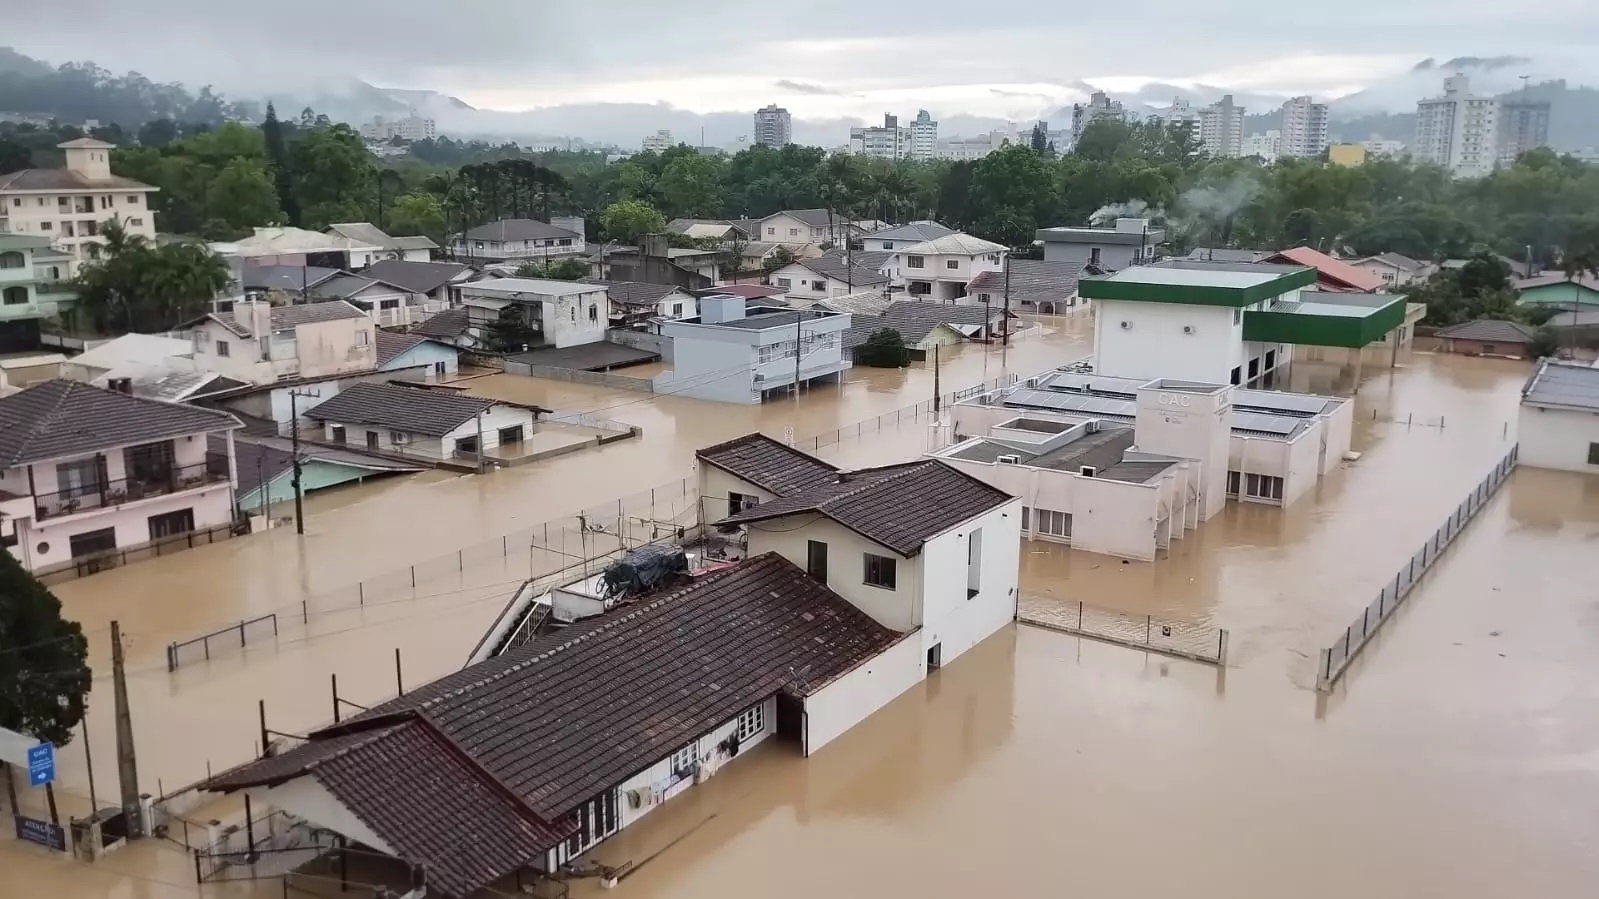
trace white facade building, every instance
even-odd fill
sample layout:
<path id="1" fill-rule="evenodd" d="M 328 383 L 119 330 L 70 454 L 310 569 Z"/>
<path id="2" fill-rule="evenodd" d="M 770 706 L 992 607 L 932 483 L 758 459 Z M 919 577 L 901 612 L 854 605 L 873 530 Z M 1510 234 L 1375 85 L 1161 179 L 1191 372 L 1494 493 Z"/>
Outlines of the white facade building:
<path id="1" fill-rule="evenodd" d="M 1008 249 L 1000 244 L 958 232 L 895 249 L 882 269 L 896 286 L 902 286 L 910 296 L 943 303 L 952 303 L 968 295 L 967 285 L 981 273 L 1002 271 Z"/>
<path id="2" fill-rule="evenodd" d="M 131 396 L 127 380 L 119 381 L 115 390 L 55 379 L 0 399 L 0 415 L 8 425 L 0 442 L 0 541 L 27 569 L 41 576 L 57 573 L 84 575 L 123 564 L 122 551 L 228 525 L 233 521 L 234 473 L 232 433 L 242 425 L 228 413 Z M 226 436 L 224 453 L 208 452 L 208 436 Z"/>
<path id="3" fill-rule="evenodd" d="M 774 104 L 758 110 L 754 115 L 753 144 L 778 149 L 792 143 L 792 118 L 789 111 Z"/>
<path id="4" fill-rule="evenodd" d="M 451 253 L 458 260 L 470 260 L 544 263 L 584 256 L 587 252 L 584 235 L 573 228 L 531 219 L 504 219 L 472 228 L 452 241 Z"/>
<path id="5" fill-rule="evenodd" d="M 1404 155 L 1407 149 L 1406 144 L 1402 141 L 1378 138 L 1374 138 L 1361 142 L 1361 146 L 1366 150 L 1368 156 L 1377 157 L 1398 157 Z"/>
<path id="6" fill-rule="evenodd" d="M 1232 94 L 1227 94 L 1219 101 L 1199 110 L 1197 114 L 1199 125 L 1198 132 L 1202 149 L 1211 156 L 1233 158 L 1240 156 L 1243 148 L 1245 108 L 1236 104 Z"/>
<path id="7" fill-rule="evenodd" d="M 1310 96 L 1299 96 L 1286 101 L 1281 108 L 1282 117 L 1280 155 L 1295 157 L 1320 157 L 1330 144 L 1328 128 L 1328 104 L 1314 102 Z"/>
<path id="8" fill-rule="evenodd" d="M 912 142 L 911 129 L 899 125 L 897 116 L 885 114 L 883 126 L 852 127 L 850 131 L 849 150 L 852 154 L 894 160 L 909 158 Z"/>
<path id="9" fill-rule="evenodd" d="M 839 244 L 845 239 L 858 234 L 860 229 L 848 219 L 831 213 L 826 209 L 797 209 L 778 212 L 759 220 L 756 233 L 751 240 L 781 245 L 790 249 L 824 243 Z"/>
<path id="10" fill-rule="evenodd" d="M 360 134 L 365 140 L 375 142 L 387 142 L 396 138 L 408 142 L 436 139 L 437 135 L 436 120 L 415 116 L 411 116 L 401 119 L 387 119 L 378 115 L 374 119 L 360 127 Z"/>
<path id="11" fill-rule="evenodd" d="M 0 233 L 47 237 L 54 249 L 67 255 L 68 275 L 76 275 L 83 262 L 96 257 L 103 242 L 102 231 L 106 223 L 115 219 L 127 233 L 153 240 L 156 234 L 155 217 L 149 201 L 158 188 L 111 174 L 109 157 L 114 144 L 89 138 L 81 138 L 56 145 L 65 153 L 65 166 L 60 169 L 25 169 L 0 175 Z"/>
<path id="12" fill-rule="evenodd" d="M 660 333 L 673 341 L 673 370 L 655 376 L 654 392 L 725 402 L 755 404 L 772 395 L 788 395 L 793 389 L 797 378 L 801 384 L 836 381 L 851 365 L 842 350 L 842 334 L 851 325 L 851 315 L 818 310 L 797 311 L 780 307 L 748 306 L 742 296 L 709 295 L 700 298 L 698 316 L 660 323 Z"/>
<path id="13" fill-rule="evenodd" d="M 920 110 L 909 127 L 910 137 L 909 158 L 916 160 L 929 160 L 935 158 L 938 144 L 938 123 L 932 119 L 927 110 Z"/>
<path id="14" fill-rule="evenodd" d="M 1500 133 L 1498 100 L 1492 96 L 1470 94 L 1468 77 L 1458 74 L 1445 79 L 1443 96 L 1418 101 L 1415 139 L 1411 146 L 1411 154 L 1416 160 L 1442 166 L 1458 177 L 1481 177 L 1491 172 L 1497 162 Z"/>
<path id="15" fill-rule="evenodd" d="M 1279 157 L 1282 145 L 1282 132 L 1275 130 L 1269 130 L 1264 133 L 1249 135 L 1244 138 L 1241 156 L 1246 157 L 1257 157 L 1267 164 L 1275 162 Z"/>
<path id="16" fill-rule="evenodd" d="M 235 301 L 231 311 L 206 315 L 187 325 L 192 339 L 194 368 L 250 384 L 265 385 L 288 379 L 314 379 L 376 370 L 375 320 L 370 313 L 342 300 L 274 307 L 262 300 Z"/>
<path id="17" fill-rule="evenodd" d="M 609 318 L 609 302 L 605 284 L 517 278 L 499 278 L 466 283 L 459 287 L 461 302 L 468 312 L 468 333 L 476 347 L 485 345 L 496 322 L 515 321 L 528 330 L 530 339 L 527 349 L 570 347 L 603 341 Z"/>
<path id="18" fill-rule="evenodd" d="M 1091 93 L 1089 102 L 1085 104 L 1074 104 L 1071 134 L 1074 148 L 1081 138 L 1084 130 L 1093 122 L 1101 118 L 1126 122 L 1127 114 L 1121 101 L 1112 101 L 1104 91 L 1095 91 Z"/>
<path id="19" fill-rule="evenodd" d="M 652 134 L 645 137 L 642 142 L 642 150 L 648 152 L 663 152 L 677 145 L 678 141 L 674 137 L 671 131 L 667 129 L 661 129 Z"/>
<path id="20" fill-rule="evenodd" d="M 513 453 L 530 439 L 535 429 L 535 414 L 529 407 L 449 392 L 385 383 L 358 383 L 343 388 L 334 396 L 302 412 L 303 416 L 319 424 L 321 442 L 437 462 Z"/>
<path id="21" fill-rule="evenodd" d="M 1527 466 L 1599 475 L 1599 368 L 1546 359 L 1523 389 L 1518 422 L 1518 463 Z"/>

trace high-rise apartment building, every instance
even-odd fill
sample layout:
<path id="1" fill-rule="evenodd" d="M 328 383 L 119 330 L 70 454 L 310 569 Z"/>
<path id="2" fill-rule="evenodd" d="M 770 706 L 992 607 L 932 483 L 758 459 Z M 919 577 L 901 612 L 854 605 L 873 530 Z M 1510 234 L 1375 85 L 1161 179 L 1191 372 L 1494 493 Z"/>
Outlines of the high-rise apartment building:
<path id="1" fill-rule="evenodd" d="M 1284 103 L 1281 110 L 1282 118 L 1279 152 L 1280 156 L 1319 157 L 1326 151 L 1330 143 L 1328 129 L 1328 106 L 1323 103 L 1315 103 L 1310 96 L 1295 97 Z"/>
<path id="2" fill-rule="evenodd" d="M 757 111 L 754 115 L 753 140 L 755 145 L 776 148 L 780 148 L 792 143 L 792 119 L 788 109 L 770 105 Z"/>
<path id="3" fill-rule="evenodd" d="M 648 152 L 662 152 L 677 145 L 677 141 L 669 129 L 661 129 L 651 135 L 645 137 L 642 142 L 642 150 Z"/>
<path id="4" fill-rule="evenodd" d="M 1498 157 L 1501 164 L 1510 165 L 1523 153 L 1536 148 L 1548 146 L 1548 134 L 1550 115 L 1550 103 L 1519 98 L 1500 102 L 1500 129 Z"/>
<path id="5" fill-rule="evenodd" d="M 1200 110 L 1198 114 L 1200 143 L 1203 150 L 1213 157 L 1238 157 L 1242 155 L 1245 108 L 1236 104 L 1233 95 L 1227 94 L 1219 101 Z"/>
<path id="6" fill-rule="evenodd" d="M 1085 128 L 1094 121 L 1103 118 L 1126 121 L 1126 110 L 1120 101 L 1111 101 L 1104 91 L 1096 91 L 1091 94 L 1090 101 L 1086 104 L 1073 104 L 1072 139 L 1074 147 L 1080 139 Z"/>
<path id="7" fill-rule="evenodd" d="M 1253 134 L 1244 138 L 1241 155 L 1245 157 L 1257 157 L 1267 164 L 1275 162 L 1281 153 L 1283 136 L 1281 130 L 1269 130 L 1263 133 Z"/>
<path id="8" fill-rule="evenodd" d="M 385 142 L 397 138 L 409 142 L 434 139 L 437 135 L 435 120 L 412 116 L 402 119 L 386 119 L 379 115 L 370 122 L 360 127 L 360 134 L 365 140 L 375 142 Z"/>
<path id="9" fill-rule="evenodd" d="M 910 136 L 909 128 L 899 127 L 897 115 L 884 114 L 884 124 L 880 127 L 869 126 L 852 128 L 850 135 L 850 151 L 856 154 L 888 159 L 900 159 L 907 158 L 909 152 Z"/>
<path id="10" fill-rule="evenodd" d="M 928 160 L 935 157 L 938 144 L 938 123 L 932 119 L 927 110 L 920 110 L 909 127 L 910 137 L 909 155 L 911 159 Z"/>
<path id="11" fill-rule="evenodd" d="M 1445 79 L 1443 96 L 1418 101 L 1416 131 L 1411 151 L 1414 160 L 1438 164 L 1459 177 L 1481 177 L 1491 172 L 1498 157 L 1499 139 L 1499 102 L 1495 97 L 1470 94 L 1468 77 L 1458 74 Z"/>

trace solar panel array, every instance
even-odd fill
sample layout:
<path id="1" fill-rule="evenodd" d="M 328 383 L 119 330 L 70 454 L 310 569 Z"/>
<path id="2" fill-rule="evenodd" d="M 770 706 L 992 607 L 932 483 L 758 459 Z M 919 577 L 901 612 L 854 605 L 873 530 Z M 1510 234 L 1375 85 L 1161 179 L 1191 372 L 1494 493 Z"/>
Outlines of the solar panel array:
<path id="1" fill-rule="evenodd" d="M 1304 425 L 1302 421 L 1284 416 L 1233 410 L 1229 426 L 1233 429 L 1268 434 L 1281 437 L 1289 437 Z"/>
<path id="2" fill-rule="evenodd" d="M 1234 408 L 1245 407 L 1253 409 L 1292 413 L 1303 415 L 1316 415 L 1324 411 L 1328 403 L 1328 399 L 1323 397 L 1270 391 L 1262 391 L 1241 389 L 1234 392 L 1233 403 Z"/>
<path id="3" fill-rule="evenodd" d="M 1118 399 L 1059 391 L 1031 389 L 1024 388 L 1013 392 L 1006 398 L 1005 405 L 1038 408 L 1093 415 L 1110 415 L 1128 417 L 1136 417 L 1136 403 L 1130 400 Z"/>

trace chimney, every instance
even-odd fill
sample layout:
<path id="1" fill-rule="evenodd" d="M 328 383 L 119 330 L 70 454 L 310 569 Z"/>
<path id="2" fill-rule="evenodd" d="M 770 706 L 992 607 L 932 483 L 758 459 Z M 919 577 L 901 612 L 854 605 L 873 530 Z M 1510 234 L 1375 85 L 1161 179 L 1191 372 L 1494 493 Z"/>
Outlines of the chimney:
<path id="1" fill-rule="evenodd" d="M 746 312 L 746 302 L 744 297 L 733 295 L 712 295 L 701 298 L 699 303 L 700 321 L 706 324 L 717 324 L 745 319 Z"/>
<path id="2" fill-rule="evenodd" d="M 250 332 L 251 336 L 257 338 L 271 335 L 271 305 L 266 301 L 255 299 L 246 299 L 234 302 L 232 313 L 235 322 Z"/>
<path id="3" fill-rule="evenodd" d="M 649 234 L 643 236 L 642 245 L 643 255 L 649 257 L 664 258 L 668 257 L 669 244 L 666 234 Z"/>

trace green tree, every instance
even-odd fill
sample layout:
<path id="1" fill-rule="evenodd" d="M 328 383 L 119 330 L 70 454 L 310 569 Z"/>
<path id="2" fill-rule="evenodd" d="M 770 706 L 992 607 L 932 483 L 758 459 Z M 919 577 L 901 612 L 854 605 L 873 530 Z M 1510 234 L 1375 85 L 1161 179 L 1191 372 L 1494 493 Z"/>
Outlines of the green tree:
<path id="1" fill-rule="evenodd" d="M 155 332 L 171 330 L 206 311 L 212 299 L 232 281 L 227 264 L 201 243 L 173 243 L 156 246 L 137 235 L 130 235 L 114 220 L 105 224 L 99 258 L 82 267 L 75 281 L 80 297 L 73 311 L 80 325 L 88 326 L 100 333 Z"/>
<path id="2" fill-rule="evenodd" d="M 0 550 L 0 727 L 24 733 L 58 746 L 69 743 L 84 714 L 87 695 L 92 687 L 91 672 L 87 664 L 87 643 L 79 623 L 63 620 L 60 601 L 8 552 Z"/>
<path id="3" fill-rule="evenodd" d="M 516 271 L 517 277 L 528 278 L 538 278 L 554 280 L 573 281 L 588 277 L 589 269 L 586 263 L 575 259 L 566 259 L 547 262 L 529 262 L 518 267 Z"/>
<path id="4" fill-rule="evenodd" d="M 377 168 L 360 137 L 347 126 L 318 124 L 301 134 L 290 148 L 291 169 L 293 174 L 293 194 L 302 214 L 301 226 L 313 230 L 323 230 L 331 223 L 363 220 L 374 193 Z"/>
<path id="5" fill-rule="evenodd" d="M 643 235 L 661 233 L 665 231 L 667 224 L 665 217 L 651 205 L 635 200 L 623 200 L 610 205 L 601 213 L 600 224 L 603 234 L 609 238 L 635 245 Z"/>
<path id="6" fill-rule="evenodd" d="M 1540 359 L 1555 356 L 1559 348 L 1559 336 L 1555 329 L 1545 324 L 1537 330 L 1533 338 L 1527 345 L 1527 352 L 1532 359 Z"/>
<path id="7" fill-rule="evenodd" d="M 762 266 L 763 270 L 769 273 L 792 264 L 795 260 L 791 251 L 785 247 L 779 246 L 763 261 Z"/>
<path id="8" fill-rule="evenodd" d="M 389 214 L 388 229 L 390 233 L 401 236 L 422 235 L 430 238 L 441 246 L 445 246 L 448 241 L 445 212 L 439 197 L 424 193 L 413 193 L 397 197 Z"/>
<path id="9" fill-rule="evenodd" d="M 301 223 L 300 209 L 293 190 L 293 181 L 284 129 L 276 114 L 275 108 L 269 101 L 262 127 L 263 143 L 273 175 L 275 188 L 287 220 L 291 224 L 297 226 Z"/>
<path id="10" fill-rule="evenodd" d="M 215 239 L 230 239 L 248 235 L 253 227 L 276 223 L 283 219 L 272 177 L 261 160 L 247 157 L 237 157 L 228 162 L 209 185 L 206 197 L 206 236 Z"/>
<path id="11" fill-rule="evenodd" d="M 661 200 L 661 206 L 673 217 L 705 218 L 719 215 L 722 207 L 719 179 L 720 174 L 718 160 L 691 151 L 679 155 L 664 167 L 655 186 Z"/>
<path id="12" fill-rule="evenodd" d="M 7 174 L 31 167 L 32 163 L 32 153 L 27 147 L 12 140 L 0 137 L 0 174 Z"/>
<path id="13" fill-rule="evenodd" d="M 901 368 L 908 366 L 910 359 L 910 351 L 906 346 L 901 334 L 895 329 L 885 328 L 870 333 L 865 342 L 854 351 L 854 361 L 858 364 L 870 367 Z"/>

